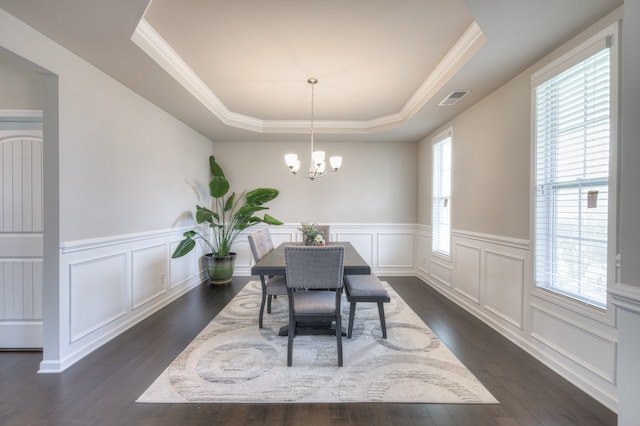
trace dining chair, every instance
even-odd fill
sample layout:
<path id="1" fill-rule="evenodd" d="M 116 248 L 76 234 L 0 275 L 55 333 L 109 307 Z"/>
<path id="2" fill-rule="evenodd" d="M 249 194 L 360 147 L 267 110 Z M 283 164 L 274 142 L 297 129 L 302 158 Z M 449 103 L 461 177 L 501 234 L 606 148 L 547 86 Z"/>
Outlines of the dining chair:
<path id="1" fill-rule="evenodd" d="M 330 225 L 317 225 L 316 228 L 319 231 L 323 232 L 325 239 L 326 243 L 330 241 Z"/>
<path id="2" fill-rule="evenodd" d="M 265 302 L 267 305 L 267 312 L 271 314 L 271 308 L 272 298 L 281 295 L 287 295 L 287 289 L 284 276 L 280 275 L 272 276 L 268 276 L 260 275 L 262 294 L 261 304 L 259 314 L 259 328 L 263 328 L 263 317 Z M 269 253 L 275 249 L 272 240 L 271 235 L 269 230 L 265 228 L 250 235 L 248 237 L 253 256 L 256 263 Z"/>
<path id="3" fill-rule="evenodd" d="M 309 246 L 285 246 L 286 283 L 289 301 L 289 317 L 288 334 L 287 365 L 292 366 L 293 346 L 294 336 L 305 323 L 311 322 L 315 323 L 324 321 L 328 323 L 335 322 L 335 334 L 337 341 L 338 366 L 343 366 L 341 311 L 341 299 L 343 286 L 344 246 L 336 245 L 323 247 Z"/>

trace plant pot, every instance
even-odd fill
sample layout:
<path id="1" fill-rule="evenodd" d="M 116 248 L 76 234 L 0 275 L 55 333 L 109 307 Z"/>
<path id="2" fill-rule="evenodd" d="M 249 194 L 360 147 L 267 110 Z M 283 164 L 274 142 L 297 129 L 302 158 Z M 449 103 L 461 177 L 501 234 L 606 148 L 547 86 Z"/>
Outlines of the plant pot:
<path id="1" fill-rule="evenodd" d="M 209 279 L 210 284 L 219 285 L 227 284 L 231 282 L 235 264 L 236 253 L 231 253 L 227 256 L 219 256 L 210 253 L 203 257 L 203 266 Z"/>

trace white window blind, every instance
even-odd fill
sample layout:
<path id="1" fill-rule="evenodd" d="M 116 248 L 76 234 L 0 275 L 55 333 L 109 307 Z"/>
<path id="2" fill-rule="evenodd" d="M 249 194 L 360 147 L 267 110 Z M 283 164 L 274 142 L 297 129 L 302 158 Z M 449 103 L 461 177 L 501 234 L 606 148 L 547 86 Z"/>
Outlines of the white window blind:
<path id="1" fill-rule="evenodd" d="M 432 179 L 432 250 L 437 253 L 448 256 L 450 255 L 450 233 L 451 223 L 450 219 L 451 199 L 451 137 L 448 133 L 443 139 L 439 139 L 432 146 L 432 170 L 433 174 Z"/>
<path id="2" fill-rule="evenodd" d="M 535 182 L 536 186 L 535 213 L 535 279 L 536 285 L 601 308 L 606 308 L 608 250 L 609 172 L 611 113 L 611 71 L 610 48 L 603 47 L 580 62 L 535 86 Z"/>

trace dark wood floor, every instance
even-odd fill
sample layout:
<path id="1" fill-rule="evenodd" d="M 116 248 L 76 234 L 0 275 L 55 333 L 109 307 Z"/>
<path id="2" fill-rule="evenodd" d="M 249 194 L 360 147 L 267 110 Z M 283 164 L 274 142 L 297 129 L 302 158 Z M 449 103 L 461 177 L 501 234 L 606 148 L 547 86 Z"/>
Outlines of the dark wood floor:
<path id="1" fill-rule="evenodd" d="M 453 304 L 416 278 L 384 277 L 426 323 L 449 347 L 499 401 L 500 405 L 439 404 L 135 404 L 135 400 L 246 283 L 251 277 L 237 277 L 231 285 L 220 287 L 200 286 L 80 361 L 61 374 L 36 374 L 41 357 L 39 352 L 23 353 L 0 352 L 0 425 L 238 425 L 459 425 L 616 425 L 616 415 L 563 379 L 475 318 Z"/>

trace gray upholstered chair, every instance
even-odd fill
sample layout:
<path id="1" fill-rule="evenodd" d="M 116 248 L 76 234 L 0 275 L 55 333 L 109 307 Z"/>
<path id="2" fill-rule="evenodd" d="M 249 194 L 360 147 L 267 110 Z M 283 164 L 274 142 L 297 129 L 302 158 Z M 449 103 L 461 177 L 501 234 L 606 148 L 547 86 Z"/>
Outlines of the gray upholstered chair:
<path id="1" fill-rule="evenodd" d="M 271 314 L 271 308 L 272 298 L 281 295 L 287 295 L 287 290 L 285 281 L 285 277 L 281 275 L 272 277 L 261 275 L 262 297 L 259 315 L 259 328 L 263 328 L 263 315 L 266 301 L 267 307 L 267 312 Z M 266 255 L 274 249 L 274 247 L 269 230 L 265 228 L 250 235 L 248 237 L 253 256 L 256 263 L 262 259 Z"/>
<path id="2" fill-rule="evenodd" d="M 338 365 L 343 366 L 342 345 L 341 298 L 343 286 L 344 262 L 344 246 L 335 245 L 326 247 L 304 246 L 293 246 L 285 247 L 286 278 L 289 301 L 289 316 L 287 365 L 292 366 L 293 340 L 295 335 L 305 322 L 335 322 L 335 333 L 337 342 Z"/>

